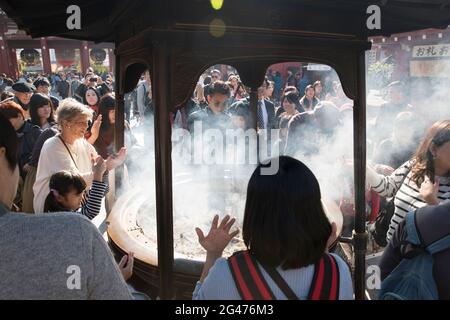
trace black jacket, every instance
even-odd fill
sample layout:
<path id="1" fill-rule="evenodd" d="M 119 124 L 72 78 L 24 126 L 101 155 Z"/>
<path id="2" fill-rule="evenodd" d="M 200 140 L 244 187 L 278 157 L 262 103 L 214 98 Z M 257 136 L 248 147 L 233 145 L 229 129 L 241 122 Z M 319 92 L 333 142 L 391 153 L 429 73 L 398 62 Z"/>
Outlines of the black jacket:
<path id="1" fill-rule="evenodd" d="M 62 80 L 58 82 L 57 83 L 57 88 L 56 86 L 57 91 L 62 98 L 63 99 L 67 98 L 69 94 L 69 90 L 70 86 L 69 82 L 66 80 Z"/>
<path id="2" fill-rule="evenodd" d="M 23 169 L 24 165 L 30 162 L 33 149 L 36 142 L 38 138 L 42 132 L 42 130 L 39 126 L 33 125 L 28 119 L 20 129 L 16 131 L 19 138 L 19 163 L 21 176 L 24 178 L 26 174 Z"/>
<path id="3" fill-rule="evenodd" d="M 267 112 L 268 116 L 267 129 L 276 129 L 278 126 L 278 121 L 276 121 L 275 110 L 274 104 L 269 100 L 265 99 L 264 98 L 264 102 Z"/>
<path id="4" fill-rule="evenodd" d="M 50 98 L 53 105 L 53 109 L 56 110 L 58 108 L 59 104 L 59 99 L 51 95 L 50 94 Z"/>
<path id="5" fill-rule="evenodd" d="M 189 115 L 188 120 L 187 127 L 188 125 L 188 129 L 192 134 L 194 131 L 194 126 L 195 122 L 200 121 L 202 124 L 202 131 L 209 129 L 218 129 L 224 132 L 226 129 L 231 128 L 231 119 L 229 115 L 223 112 L 223 113 L 216 114 L 208 107 L 203 109 L 193 112 Z"/>
<path id="6" fill-rule="evenodd" d="M 275 108 L 274 104 L 270 100 L 264 99 L 264 102 L 268 116 L 267 127 L 266 129 L 274 129 L 278 128 L 278 121 L 276 115 Z M 250 99 L 248 98 L 243 98 L 233 103 L 227 111 L 231 114 L 235 113 L 237 109 L 241 108 L 247 110 L 248 112 L 247 116 L 250 123 L 250 128 L 252 125 L 252 115 L 250 109 Z"/>

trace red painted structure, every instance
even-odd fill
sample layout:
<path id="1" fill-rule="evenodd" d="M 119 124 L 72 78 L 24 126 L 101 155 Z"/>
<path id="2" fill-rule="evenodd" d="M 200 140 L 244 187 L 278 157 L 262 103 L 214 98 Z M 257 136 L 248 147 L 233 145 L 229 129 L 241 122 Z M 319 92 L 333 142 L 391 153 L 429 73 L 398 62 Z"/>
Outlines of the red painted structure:
<path id="1" fill-rule="evenodd" d="M 410 69 L 413 58 L 414 47 L 441 44 L 446 44 L 450 45 L 450 27 L 444 30 L 436 29 L 427 29 L 411 32 L 394 34 L 389 37 L 384 37 L 380 36 L 370 38 L 373 44 L 372 49 L 371 49 L 374 53 L 374 58 L 378 61 L 390 57 L 395 61 L 395 68 L 392 76 L 392 80 L 403 80 L 415 75 L 411 73 Z"/>
<path id="2" fill-rule="evenodd" d="M 58 60 L 58 53 L 65 49 L 79 49 L 81 69 L 83 73 L 90 66 L 89 49 L 100 48 L 106 50 L 110 62 L 109 71 L 114 72 L 114 63 L 115 59 L 114 54 L 114 44 L 110 43 L 97 43 L 86 41 L 74 40 L 56 37 L 46 37 L 33 39 L 24 32 L 17 29 L 17 25 L 0 10 L 0 73 L 4 73 L 9 77 L 18 78 L 19 72 L 16 50 L 21 49 L 40 49 L 44 73 L 51 73 L 50 49 L 54 49 L 59 65 L 66 67 L 71 65 L 69 60 Z"/>

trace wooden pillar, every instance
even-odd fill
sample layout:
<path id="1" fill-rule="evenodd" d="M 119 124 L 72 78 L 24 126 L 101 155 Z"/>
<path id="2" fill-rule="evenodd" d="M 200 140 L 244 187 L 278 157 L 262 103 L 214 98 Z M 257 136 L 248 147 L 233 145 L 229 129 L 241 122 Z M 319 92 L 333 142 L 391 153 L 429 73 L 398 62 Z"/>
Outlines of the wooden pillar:
<path id="1" fill-rule="evenodd" d="M 162 299 L 173 299 L 173 269 L 174 257 L 173 234 L 173 213 L 172 190 L 171 130 L 170 117 L 170 68 L 169 49 L 166 43 L 155 43 L 151 72 L 153 88 L 157 88 L 153 93 L 153 97 L 155 101 L 154 133 L 155 139 L 155 168 L 156 202 L 157 225 L 158 267 L 160 275 L 160 287 L 159 297 Z"/>
<path id="2" fill-rule="evenodd" d="M 11 48 L 8 42 L 5 38 L 5 33 L 8 29 L 6 21 L 0 24 L 0 71 L 8 76 L 8 77 L 17 78 L 19 72 L 18 68 L 16 52 L 14 48 Z"/>
<path id="3" fill-rule="evenodd" d="M 49 74 L 51 73 L 51 64 L 49 50 L 46 39 L 42 37 L 40 41 L 41 50 L 41 54 L 43 63 L 43 72 Z"/>
<path id="4" fill-rule="evenodd" d="M 365 62 L 365 51 L 358 53 L 357 82 L 357 96 L 353 110 L 353 126 L 354 148 L 354 170 L 355 210 L 355 227 L 353 235 L 355 258 L 355 273 L 354 277 L 355 287 L 355 298 L 358 300 L 365 300 L 365 259 L 367 243 L 367 234 L 365 226 L 366 219 L 365 212 L 365 186 L 366 164 L 366 97 Z"/>
<path id="5" fill-rule="evenodd" d="M 80 49 L 80 54 L 81 70 L 82 74 L 85 74 L 87 69 L 90 65 L 89 54 L 89 50 L 88 41 L 82 41 L 82 45 Z"/>
<path id="6" fill-rule="evenodd" d="M 6 30 L 5 24 L 1 23 L 3 24 L 0 24 L 0 72 L 3 73 L 7 74 L 7 76 L 11 76 L 9 55 L 10 55 L 9 47 L 4 37 L 4 33 Z"/>
<path id="7" fill-rule="evenodd" d="M 17 58 L 16 50 L 15 48 L 11 48 L 9 57 L 10 57 L 9 65 L 10 75 L 11 76 L 14 78 L 18 78 L 19 74 L 19 70 Z"/>
<path id="8" fill-rule="evenodd" d="M 109 48 L 107 49 L 106 49 L 108 54 L 109 62 L 109 72 L 111 72 L 115 73 L 115 60 L 114 49 Z"/>
<path id="9" fill-rule="evenodd" d="M 125 75 L 120 74 L 120 56 L 115 57 L 116 72 L 115 76 L 116 80 L 115 95 L 116 102 L 115 115 L 114 138 L 115 152 L 118 152 L 124 145 L 124 132 L 125 128 L 124 126 L 125 122 L 124 107 L 124 92 L 123 87 L 124 79 L 121 77 Z M 120 196 L 119 192 L 120 192 L 122 184 L 123 174 L 123 166 L 119 166 L 121 167 L 116 168 L 114 173 L 115 175 L 115 191 L 116 198 Z M 110 61 L 110 63 L 115 63 L 113 62 Z"/>
<path id="10" fill-rule="evenodd" d="M 8 57 L 8 50 L 6 46 L 4 45 L 3 41 L 0 40 L 0 72 L 3 73 L 8 74 L 6 75 L 10 76 Z"/>

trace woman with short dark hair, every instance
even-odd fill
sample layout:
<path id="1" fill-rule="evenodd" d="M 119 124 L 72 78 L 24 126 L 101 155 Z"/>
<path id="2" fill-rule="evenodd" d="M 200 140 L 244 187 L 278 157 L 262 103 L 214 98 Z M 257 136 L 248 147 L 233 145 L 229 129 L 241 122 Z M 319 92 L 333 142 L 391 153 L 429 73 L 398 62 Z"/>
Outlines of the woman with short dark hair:
<path id="1" fill-rule="evenodd" d="M 32 97 L 29 104 L 30 118 L 31 116 L 30 122 L 42 129 L 45 134 L 41 134 L 36 140 L 27 168 L 27 174 L 24 181 L 22 197 L 22 211 L 28 213 L 34 213 L 33 204 L 34 195 L 33 188 L 36 179 L 37 167 L 37 160 L 35 156 L 36 148 L 42 148 L 43 143 L 40 142 L 42 138 L 48 134 L 47 130 L 53 131 L 57 132 L 52 100 L 49 96 L 41 93 L 35 93 Z M 35 81 L 35 83 L 40 80 L 39 79 Z"/>
<path id="2" fill-rule="evenodd" d="M 42 131 L 40 127 L 32 124 L 29 120 L 25 120 L 25 110 L 18 104 L 11 100 L 0 103 L 0 113 L 4 115 L 10 122 L 13 126 L 19 138 L 19 168 L 22 179 L 25 179 L 28 169 L 27 165 L 30 159 L 33 148 L 35 143 Z"/>
<path id="3" fill-rule="evenodd" d="M 313 86 L 314 85 L 307 85 L 305 89 L 304 96 L 300 99 L 300 103 L 305 110 L 306 111 L 312 111 L 314 110 L 316 106 L 320 101 L 316 96 L 315 98 L 315 90 Z"/>
<path id="4" fill-rule="evenodd" d="M 247 299 L 248 295 L 242 291 L 242 282 L 249 282 L 245 272 L 239 275 L 234 262 L 244 255 L 246 260 L 253 262 L 252 272 L 258 276 L 261 284 L 265 284 L 273 299 L 312 299 L 317 298 L 311 292 L 316 283 L 314 279 L 318 271 L 328 274 L 324 269 L 323 261 L 328 261 L 333 268 L 333 274 L 325 285 L 334 284 L 334 296 L 328 296 L 324 299 L 352 299 L 353 290 L 349 269 L 342 259 L 333 254 L 327 254 L 328 247 L 335 240 L 336 225 L 329 222 L 322 205 L 319 183 L 313 173 L 301 162 L 293 158 L 283 156 L 271 160 L 271 166 L 278 162 L 278 171 L 274 174 L 265 174 L 268 164 L 260 164 L 253 173 L 248 184 L 247 195 L 243 225 L 243 240 L 248 250 L 233 255 L 228 260 L 221 257 L 223 250 L 239 231 L 229 232 L 235 220 L 226 216 L 219 225 L 218 215 L 214 218 L 211 229 L 206 237 L 199 228 L 196 229 L 200 244 L 207 250 L 207 257 L 201 277 L 193 294 L 194 299 Z M 289 288 L 282 288 L 271 274 L 278 274 Z"/>
<path id="5" fill-rule="evenodd" d="M 100 99 L 99 106 L 99 113 L 102 117 L 102 122 L 100 126 L 99 136 L 98 137 L 94 144 L 94 146 L 99 154 L 106 160 L 110 155 L 114 154 L 114 137 L 115 117 L 115 113 L 116 99 L 110 94 L 106 94 Z M 125 130 L 124 134 L 125 142 L 125 147 L 129 148 L 136 143 L 136 140 L 132 134 L 131 129 L 129 124 L 126 120 L 124 126 Z"/>
<path id="6" fill-rule="evenodd" d="M 94 111 L 94 115 L 93 118 L 96 119 L 96 118 L 99 113 L 99 107 L 98 107 L 100 99 L 100 95 L 98 91 L 94 88 L 90 87 L 86 89 L 86 90 L 83 97 L 83 103 L 90 109 Z"/>
<path id="7" fill-rule="evenodd" d="M 35 93 L 31 98 L 29 104 L 29 108 L 31 123 L 39 127 L 44 130 L 50 127 L 55 124 L 54 111 L 52 102 L 49 96 L 39 93 Z"/>
<path id="8" fill-rule="evenodd" d="M 299 102 L 299 97 L 295 91 L 288 91 L 288 92 L 284 94 L 281 100 L 281 105 L 283 109 L 283 111 L 279 116 L 280 118 L 286 116 L 290 117 L 299 113 L 305 112 L 305 111 Z"/>
<path id="9" fill-rule="evenodd" d="M 322 84 L 320 80 L 318 80 L 314 82 L 312 86 L 313 86 L 315 94 L 315 97 L 320 100 L 323 100 L 323 88 Z"/>

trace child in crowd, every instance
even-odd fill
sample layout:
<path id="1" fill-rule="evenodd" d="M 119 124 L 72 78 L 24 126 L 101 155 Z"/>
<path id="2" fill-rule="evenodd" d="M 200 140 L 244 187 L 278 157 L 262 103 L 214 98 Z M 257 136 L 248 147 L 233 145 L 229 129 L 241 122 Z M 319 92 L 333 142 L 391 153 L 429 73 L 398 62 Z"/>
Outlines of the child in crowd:
<path id="1" fill-rule="evenodd" d="M 85 196 L 86 183 L 80 174 L 68 171 L 61 171 L 56 173 L 51 176 L 49 185 L 50 191 L 45 201 L 44 208 L 44 212 L 50 212 L 73 211 L 78 212 L 85 216 L 91 220 L 100 213 L 102 199 L 106 193 L 108 188 L 107 181 L 107 175 L 104 174 L 106 170 L 106 165 L 104 160 L 100 155 L 94 160 L 93 169 L 94 176 L 93 183 L 87 195 Z"/>

